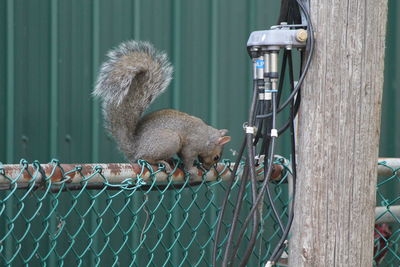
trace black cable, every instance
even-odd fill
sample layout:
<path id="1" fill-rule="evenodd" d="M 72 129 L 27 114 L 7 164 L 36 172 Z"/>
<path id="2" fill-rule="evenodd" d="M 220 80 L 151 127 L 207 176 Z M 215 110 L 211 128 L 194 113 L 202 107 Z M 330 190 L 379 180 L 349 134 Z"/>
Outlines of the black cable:
<path id="1" fill-rule="evenodd" d="M 288 220 L 287 225 L 277 245 L 271 255 L 269 262 L 275 264 L 280 258 L 283 253 L 287 247 L 287 240 L 291 226 L 293 222 L 294 216 L 294 202 L 296 191 L 296 179 L 297 175 L 296 168 L 296 154 L 295 149 L 294 126 L 293 122 L 294 118 L 294 113 L 293 102 L 291 105 L 291 116 L 293 119 L 290 124 L 291 132 L 292 159 L 292 166 L 293 174 L 292 172 L 293 182 L 293 188 L 291 197 L 292 201 Z"/>
<path id="2" fill-rule="evenodd" d="M 296 96 L 296 98 L 294 106 L 294 116 L 292 117 L 296 117 L 300 106 L 301 100 L 301 88 L 299 88 L 299 90 Z M 288 129 L 291 124 L 292 120 L 290 116 L 289 119 L 284 124 L 278 131 L 278 135 L 280 135 L 285 131 Z M 301 51 L 300 60 L 300 74 L 299 74 L 301 77 L 303 67 L 304 57 L 304 51 Z M 293 91 L 294 85 L 294 80 L 293 82 L 292 89 Z"/>
<path id="3" fill-rule="evenodd" d="M 237 253 L 238 249 L 243 237 L 250 219 L 256 211 L 260 202 L 260 200 L 264 198 L 265 191 L 272 173 L 273 160 L 275 144 L 275 137 L 270 137 L 270 143 L 269 156 L 264 159 L 272 159 L 268 163 L 263 166 L 268 166 L 266 173 L 264 170 L 264 180 L 260 191 L 253 205 L 242 226 L 239 234 L 237 240 L 233 255 Z M 242 263 L 245 262 L 246 258 L 250 256 L 254 247 L 256 235 L 254 236 L 252 235 L 250 239 L 249 244 L 246 250 L 244 260 L 243 258 Z M 272 95 L 272 113 L 275 114 L 273 117 L 272 115 L 271 127 L 274 128 L 276 123 L 276 94 L 274 92 Z M 280 219 L 278 215 L 278 220 Z"/>
<path id="4" fill-rule="evenodd" d="M 234 235 L 239 216 L 243 201 L 243 196 L 244 198 L 246 186 L 248 179 L 249 166 L 247 160 L 245 165 L 238 194 L 236 205 L 234 211 L 233 217 L 229 233 L 228 234 L 228 240 L 227 238 L 223 259 L 221 266 L 228 266 L 229 262 L 229 255 L 230 249 Z"/>
<path id="5" fill-rule="evenodd" d="M 283 252 L 286 247 L 286 241 L 293 221 L 294 215 L 294 208 L 293 210 L 294 205 L 295 189 L 296 175 L 297 175 L 296 171 L 295 136 L 294 122 L 295 114 L 294 108 L 295 104 L 293 100 L 292 101 L 290 111 L 290 129 L 292 161 L 292 171 L 293 185 L 292 200 L 290 212 L 287 224 L 284 230 L 282 230 L 283 233 L 277 245 L 272 253 L 270 257 L 270 261 L 274 263 L 280 258 Z M 294 90 L 294 80 L 292 56 L 290 52 L 288 55 L 289 73 L 289 77 L 291 90 Z"/>
<path id="6" fill-rule="evenodd" d="M 255 169 L 255 164 L 254 160 L 255 156 L 255 146 L 252 141 L 253 137 L 253 134 L 247 134 L 247 138 L 248 160 L 250 175 L 251 179 L 252 195 L 252 206 L 256 205 L 256 198 L 258 194 L 257 191 L 257 183 Z M 253 221 L 252 232 L 250 240 L 250 244 L 254 244 L 252 246 L 253 248 L 257 237 L 258 233 L 260 219 L 260 215 L 258 211 L 253 213 Z M 237 247 L 234 247 L 234 251 L 229 259 L 229 266 L 233 266 L 235 257 L 237 252 Z M 251 251 L 250 254 L 246 253 L 244 256 L 245 259 L 251 256 Z M 255 111 L 251 111 L 249 116 L 254 115 L 251 113 Z M 252 122 L 249 126 L 253 126 Z M 258 102 L 262 102 L 259 99 Z M 227 243 L 230 243 L 229 239 Z M 255 118 L 255 116 L 251 116 Z"/>
<path id="7" fill-rule="evenodd" d="M 269 183 L 266 183 L 259 195 L 259 199 L 263 199 L 266 191 L 274 215 L 280 227 L 283 233 L 285 229 L 276 208 L 273 202 L 272 196 L 269 187 Z M 286 64 L 286 60 L 289 59 L 289 71 L 291 75 L 293 75 L 291 55 L 290 51 L 285 51 L 283 58 L 283 61 L 281 69 L 282 78 L 279 80 L 278 91 L 281 92 L 283 87 L 283 77 L 285 73 Z M 244 260 L 241 262 L 246 262 L 248 258 L 251 254 L 256 240 L 256 235 L 253 233 L 250 239 L 248 247 L 246 250 Z M 276 121 L 276 116 L 277 97 L 274 92 L 272 95 L 272 104 L 273 110 L 272 114 L 276 114 L 272 117 L 271 128 L 275 129 Z M 233 255 L 236 255 L 240 243 L 244 235 L 248 222 L 247 217 L 246 220 L 242 227 L 238 237 L 237 244 L 234 251 Z M 265 157 L 264 166 L 268 166 L 268 158 L 272 163 L 274 153 L 271 153 L 269 157 Z M 263 147 L 268 137 L 268 132 L 266 132 L 266 136 L 264 138 Z M 264 180 L 269 180 L 270 176 L 267 175 Z M 294 82 L 293 77 L 291 79 L 292 86 Z M 269 152 L 264 150 L 266 155 Z M 290 117 L 289 122 L 292 121 Z M 247 216 L 249 217 L 252 212 Z M 278 98 L 280 96 L 278 92 Z M 293 89 L 294 86 L 290 87 Z"/>
<path id="8" fill-rule="evenodd" d="M 286 247 L 286 241 L 293 221 L 294 215 L 294 200 L 296 191 L 297 169 L 296 163 L 295 140 L 294 118 L 295 116 L 295 104 L 293 104 L 293 98 L 291 101 L 291 108 L 290 112 L 291 120 L 290 126 L 292 154 L 292 167 L 293 187 L 291 209 L 289 216 L 287 226 L 282 236 L 270 257 L 270 262 L 275 264 L 281 256 Z M 308 22 L 308 30 L 313 28 L 311 20 L 309 19 L 309 15 L 302 3 L 300 3 L 300 0 L 296 0 L 304 12 Z M 313 52 L 314 39 L 313 38 L 312 31 L 310 37 L 310 42 L 306 45 L 311 47 L 310 48 L 308 59 L 311 59 Z M 291 88 L 295 88 L 294 87 L 293 71 L 288 75 L 290 76 Z M 301 77 L 304 77 L 306 72 L 308 68 L 305 68 L 303 74 L 302 72 Z M 301 84 L 297 84 L 296 88 L 300 88 Z M 291 57 L 289 60 L 289 64 L 292 65 Z M 289 72 L 294 68 L 289 67 Z M 301 55 L 303 58 L 303 53 Z M 302 65 L 300 68 L 302 69 Z M 309 62 L 309 60 L 306 61 Z"/>
<path id="9" fill-rule="evenodd" d="M 258 121 L 263 121 L 263 129 L 261 130 L 264 130 L 263 139 L 260 150 L 259 155 L 263 155 L 268 154 L 264 151 L 267 151 L 268 153 L 269 141 L 268 133 L 270 132 L 270 118 L 265 118 Z M 264 112 L 259 114 L 262 114 L 266 112 L 269 112 L 270 108 L 270 101 L 265 101 L 264 108 L 265 109 L 261 111 Z"/>
<path id="10" fill-rule="evenodd" d="M 293 120 L 290 129 L 291 127 L 291 134 L 292 156 L 292 173 L 293 183 L 292 202 L 291 212 L 290 212 L 286 228 L 283 232 L 282 236 L 270 257 L 270 261 L 274 263 L 278 261 L 286 247 L 286 242 L 294 217 L 294 201 L 296 189 L 296 180 L 297 174 L 296 167 L 295 140 L 294 125 Z M 294 114 L 292 111 L 292 115 Z"/>
<path id="11" fill-rule="evenodd" d="M 273 114 L 275 111 L 275 116 L 272 116 L 271 127 L 271 129 L 275 129 L 276 125 L 276 97 L 277 97 L 275 93 L 272 93 L 272 110 Z M 279 225 L 282 231 L 283 231 L 284 227 L 282 222 L 279 217 L 278 213 L 274 205 L 271 205 L 271 207 Z M 271 204 L 273 202 L 269 188 L 269 183 L 265 184 L 267 185 L 266 191 L 268 198 Z M 273 161 L 273 157 L 274 155 L 272 152 L 272 159 L 270 156 L 269 158 L 265 157 L 264 162 L 264 166 L 267 166 L 268 162 L 268 160 Z M 265 177 L 265 179 L 269 179 L 269 177 Z M 268 151 L 267 150 L 265 154 L 267 154 Z"/>
<path id="12" fill-rule="evenodd" d="M 304 80 L 305 76 L 310 64 L 313 52 L 314 46 L 314 42 L 313 29 L 311 21 L 308 13 L 303 4 L 298 0 L 296 0 L 303 11 L 308 21 L 308 26 L 307 30 L 309 33 L 310 38 L 308 41 L 308 45 L 310 48 L 308 57 L 304 68 L 304 72 L 302 72 L 298 82 L 291 94 L 284 104 L 280 107 L 281 109 L 289 104 L 292 104 L 291 112 L 293 117 L 293 102 L 294 97 L 301 87 L 301 85 Z M 269 180 L 270 176 L 269 177 L 270 168 L 272 161 L 273 153 L 271 154 L 267 175 L 265 178 L 263 185 L 257 198 L 257 200 L 247 217 L 241 229 L 245 229 L 246 228 L 251 216 L 255 211 L 260 201 L 268 187 L 265 182 Z M 291 225 L 292 219 L 290 219 L 282 237 L 286 239 Z M 251 254 L 253 248 L 251 242 L 247 247 L 245 255 Z M 271 151 L 273 151 L 273 147 L 275 138 L 271 136 L 271 144 L 272 146 Z M 277 112 L 279 112 L 279 108 L 278 111 L 274 110 L 271 114 L 273 118 L 275 117 Z M 242 265 L 246 263 L 248 258 L 244 258 L 242 261 Z M 269 117 L 267 113 L 267 116 L 257 116 L 257 118 L 264 118 Z M 291 128 L 294 133 L 294 126 L 291 122 Z M 278 247 L 278 252 L 282 251 L 281 246 Z M 241 231 L 240 236 L 241 234 L 245 231 Z M 292 121 L 294 120 L 294 116 L 292 119 Z M 294 142 L 292 148 L 294 148 Z M 274 259 L 276 256 L 274 254 Z M 273 205 L 273 202 L 270 203 Z"/>
<path id="13" fill-rule="evenodd" d="M 261 189 L 253 206 L 246 218 L 242 226 L 242 230 L 239 235 L 240 239 L 242 238 L 246 228 L 252 215 L 257 209 L 259 204 L 265 193 L 267 185 L 269 182 L 272 172 L 273 160 L 272 160 L 274 155 L 275 141 L 276 137 L 271 135 L 270 153 L 268 158 L 272 159 L 268 162 L 268 165 L 267 172 L 264 173 L 264 180 Z M 251 255 L 253 248 L 250 246 L 254 244 L 249 243 L 249 244 L 246 250 L 245 255 Z M 273 104 L 272 118 L 274 122 L 274 120 L 276 113 L 276 109 Z M 242 266 L 246 263 L 248 259 L 244 258 L 242 261 L 240 266 Z M 274 95 L 273 98 L 274 100 Z"/>
<path id="14" fill-rule="evenodd" d="M 213 246 L 213 253 L 212 258 L 213 266 L 217 266 L 216 263 L 217 254 L 218 246 L 218 241 L 222 224 L 223 217 L 225 212 L 230 193 L 235 180 L 237 169 L 238 171 L 239 164 L 243 154 L 246 144 L 246 138 L 244 138 L 237 158 L 235 162 L 234 168 L 231 174 L 230 181 L 230 182 L 226 191 L 226 192 L 219 215 L 216 228 L 214 245 Z"/>
<path id="15" fill-rule="evenodd" d="M 263 134 L 262 131 L 265 126 L 264 120 L 257 120 L 256 123 L 257 132 L 254 138 L 253 144 L 256 146 L 260 138 L 262 138 Z M 262 101 L 257 101 L 257 108 L 255 114 L 264 114 L 265 112 L 265 105 L 263 105 Z"/>
<path id="16" fill-rule="evenodd" d="M 291 51 L 285 50 L 283 55 L 282 62 L 280 77 L 283 77 L 285 76 L 286 63 L 288 58 L 289 53 L 291 58 Z M 291 121 L 291 117 L 289 116 L 288 120 L 285 122 L 281 128 L 278 128 L 278 135 L 280 135 L 288 129 L 290 125 Z M 277 105 L 279 105 L 280 100 L 283 89 L 283 83 L 284 79 L 282 78 L 279 81 L 278 90 L 277 101 Z M 296 99 L 294 111 L 296 117 L 300 104 L 301 97 L 300 96 L 301 91 L 299 89 Z M 293 68 L 292 63 L 289 67 L 289 71 L 291 71 L 292 73 Z"/>
<path id="17" fill-rule="evenodd" d="M 227 266 L 229 262 L 228 261 L 230 249 L 235 230 L 236 230 L 236 225 L 238 221 L 246 184 L 248 178 L 246 173 L 246 177 L 242 176 L 241 186 L 238 193 L 238 196 L 234 214 L 232 220 L 231 228 L 229 232 L 223 259 L 222 266 Z M 246 166 L 245 170 L 249 171 L 251 179 L 254 183 L 256 181 L 254 163 L 254 152 L 252 139 L 254 135 L 250 133 L 246 133 L 246 141 L 248 153 L 248 158 L 246 161 Z M 253 81 L 253 91 L 252 102 L 250 108 L 248 119 L 248 127 L 253 127 L 255 118 L 254 114 L 256 109 L 257 99 L 258 94 L 257 81 L 255 78 Z M 252 183 L 252 192 L 256 194 L 256 185 Z M 253 220 L 257 222 L 257 215 L 254 215 Z M 253 223 L 253 230 L 256 230 L 257 227 Z"/>
<path id="18" fill-rule="evenodd" d="M 294 111 L 295 117 L 297 114 L 300 106 L 301 98 L 301 91 L 299 91 L 297 95 L 296 100 L 294 106 Z M 290 126 L 291 122 L 290 116 L 288 119 L 280 129 L 279 127 L 278 134 L 279 135 L 283 134 Z"/>
<path id="19" fill-rule="evenodd" d="M 275 145 L 275 141 L 276 137 L 271 135 L 270 155 L 268 164 L 271 169 L 270 173 L 265 179 L 269 181 L 265 184 L 268 197 L 270 201 L 273 212 L 279 223 L 281 228 L 283 229 L 283 225 L 280 219 L 275 206 L 273 205 L 273 201 L 271 195 L 269 191 L 269 182 L 272 172 L 272 166 L 274 154 Z M 246 249 L 242 260 L 240 266 L 246 266 L 247 262 L 253 251 L 258 233 L 253 232 Z M 273 113 L 271 125 L 272 129 L 275 129 L 276 125 L 276 93 L 272 93 L 272 115 Z M 258 208 L 261 199 L 264 199 L 265 192 L 261 191 L 257 197 L 258 201 L 254 205 L 254 207 Z M 255 213 L 257 213 L 257 209 L 255 209 Z"/>
<path id="20" fill-rule="evenodd" d="M 278 21 L 278 25 L 282 22 L 286 22 L 289 24 L 300 24 L 301 22 L 301 15 L 299 9 L 297 5 L 294 5 L 294 1 L 292 0 L 282 0 L 281 3 L 280 15 Z"/>
<path id="21" fill-rule="evenodd" d="M 276 263 L 279 259 L 284 251 L 286 247 L 286 242 L 294 217 L 294 201 L 296 190 L 296 183 L 297 177 L 296 162 L 295 140 L 295 136 L 294 119 L 297 113 L 298 106 L 299 100 L 301 96 L 301 92 L 300 90 L 296 99 L 296 102 L 293 108 L 293 103 L 291 104 L 290 117 L 289 121 L 290 123 L 291 151 L 292 158 L 291 162 L 292 168 L 293 189 L 291 199 L 292 199 L 290 212 L 288 220 L 287 225 L 278 243 L 270 257 L 270 262 Z M 294 76 L 292 71 L 289 75 L 291 85 L 291 89 L 294 90 Z M 304 58 L 304 52 L 301 52 L 300 71 L 302 70 L 302 63 Z M 289 62 L 289 69 L 292 70 L 292 61 L 290 57 Z"/>
<path id="22" fill-rule="evenodd" d="M 281 99 L 282 91 L 284 80 L 282 77 L 285 77 L 286 66 L 287 60 L 287 52 L 289 52 L 285 50 L 282 57 L 282 62 L 280 75 L 281 79 L 279 79 L 278 90 L 277 99 L 277 103 L 278 107 Z"/>
<path id="23" fill-rule="evenodd" d="M 301 98 L 300 89 L 311 62 L 314 49 L 314 44 L 313 27 L 308 13 L 301 0 L 296 0 L 297 4 L 296 6 L 293 1 L 287 1 L 291 6 L 288 11 L 288 18 L 294 17 L 294 13 L 301 9 L 308 23 L 307 31 L 309 37 L 307 41 L 308 56 L 303 70 L 300 74 L 298 83 L 294 87 L 292 58 L 289 52 L 285 51 L 283 55 L 283 61 L 281 71 L 282 77 L 279 81 L 279 94 L 272 93 L 272 113 L 264 106 L 268 101 L 257 100 L 258 87 L 257 86 L 257 80 L 253 80 L 253 98 L 249 116 L 248 127 L 252 127 L 256 125 L 258 129 L 256 135 L 252 133 L 247 133 L 237 160 L 236 167 L 243 154 L 244 147 L 247 145 L 248 158 L 243 172 L 243 176 L 238 194 L 235 210 L 230 228 L 223 259 L 222 266 L 233 265 L 235 257 L 251 219 L 253 222 L 252 233 L 242 259 L 240 266 L 245 266 L 253 251 L 257 238 L 260 218 L 258 209 L 261 202 L 267 192 L 271 207 L 283 233 L 270 258 L 274 262 L 278 260 L 286 247 L 286 241 L 294 216 L 294 206 L 295 184 L 297 175 L 296 170 L 294 123 L 294 119 L 298 111 Z M 291 144 L 292 148 L 293 190 L 291 206 L 288 221 L 285 227 L 284 227 L 276 210 L 269 187 L 269 184 L 272 172 L 272 163 L 274 155 L 276 136 L 270 136 L 268 133 L 271 128 L 276 130 L 276 116 L 280 112 L 290 104 L 290 116 L 288 120 L 280 130 L 279 128 L 279 134 L 290 127 Z M 230 255 L 231 245 L 238 221 L 243 198 L 249 176 L 250 175 L 252 195 L 252 207 L 241 227 L 232 255 Z M 257 184 L 254 165 L 255 149 L 260 138 L 262 138 L 261 153 L 270 154 L 265 158 L 264 165 L 264 180 L 258 193 L 257 190 Z M 218 247 L 218 240 L 224 213 L 226 209 L 226 205 L 233 185 L 234 174 L 230 185 L 225 196 L 221 211 L 219 215 L 213 253 L 213 265 L 216 266 L 216 262 Z M 289 63 L 289 72 L 291 87 L 291 93 L 284 103 L 280 104 L 281 93 L 283 85 L 283 79 L 286 67 L 286 59 Z M 295 19 L 288 21 L 292 23 L 297 23 Z M 259 119 L 254 124 L 254 118 Z M 266 114 L 262 114 L 265 110 Z"/>

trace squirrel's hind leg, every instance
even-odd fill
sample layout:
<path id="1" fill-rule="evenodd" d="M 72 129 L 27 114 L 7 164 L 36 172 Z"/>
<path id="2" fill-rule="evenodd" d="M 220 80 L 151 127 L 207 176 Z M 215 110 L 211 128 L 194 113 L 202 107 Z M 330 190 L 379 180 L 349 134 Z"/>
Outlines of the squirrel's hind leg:
<path id="1" fill-rule="evenodd" d="M 154 165 L 157 164 L 163 164 L 165 168 L 165 170 L 167 174 L 171 174 L 173 170 L 173 169 L 169 163 L 165 160 L 151 160 L 153 159 L 148 160 L 144 159 L 149 163 Z"/>
<path id="2" fill-rule="evenodd" d="M 152 129 L 152 131 L 146 134 L 141 134 L 141 139 L 139 143 L 142 144 L 140 148 L 138 148 L 137 158 L 145 160 L 151 164 L 156 164 L 160 163 L 164 164 L 167 173 L 172 173 L 173 169 L 167 161 L 173 157 L 180 150 L 181 146 L 181 139 L 179 135 L 172 131 L 168 129 Z"/>

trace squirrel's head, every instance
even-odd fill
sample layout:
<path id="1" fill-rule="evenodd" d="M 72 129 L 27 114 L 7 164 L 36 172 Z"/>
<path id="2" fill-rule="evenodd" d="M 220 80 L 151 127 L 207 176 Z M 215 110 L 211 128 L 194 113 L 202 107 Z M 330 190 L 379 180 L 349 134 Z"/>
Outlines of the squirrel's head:
<path id="1" fill-rule="evenodd" d="M 207 150 L 200 153 L 199 154 L 199 160 L 202 164 L 203 167 L 208 170 L 217 163 L 218 163 L 221 158 L 221 157 L 223 150 L 223 146 L 231 140 L 231 136 L 226 136 L 228 130 L 224 129 L 218 130 L 218 134 L 211 136 L 207 147 L 208 148 Z"/>

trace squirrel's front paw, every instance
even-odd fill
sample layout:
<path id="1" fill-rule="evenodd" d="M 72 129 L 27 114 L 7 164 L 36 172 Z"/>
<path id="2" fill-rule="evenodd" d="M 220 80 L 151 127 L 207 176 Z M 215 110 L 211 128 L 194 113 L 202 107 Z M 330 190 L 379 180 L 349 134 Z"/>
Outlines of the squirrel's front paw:
<path id="1" fill-rule="evenodd" d="M 199 171 L 198 168 L 193 166 L 194 167 L 191 167 L 188 171 L 188 172 L 190 175 L 190 179 L 193 179 L 199 175 L 198 172 Z"/>

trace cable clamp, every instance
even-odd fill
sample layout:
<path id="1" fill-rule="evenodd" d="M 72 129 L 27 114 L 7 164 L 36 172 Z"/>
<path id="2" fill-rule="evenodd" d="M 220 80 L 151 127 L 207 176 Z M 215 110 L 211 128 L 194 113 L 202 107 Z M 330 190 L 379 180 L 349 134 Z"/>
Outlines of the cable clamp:
<path id="1" fill-rule="evenodd" d="M 276 129 L 271 129 L 271 137 L 278 137 L 278 130 Z"/>
<path id="2" fill-rule="evenodd" d="M 247 133 L 249 133 L 254 135 L 255 134 L 257 130 L 256 127 L 250 127 L 249 126 L 245 127 L 246 134 Z"/>
<path id="3" fill-rule="evenodd" d="M 253 127 L 248 126 L 248 122 L 246 122 L 243 124 L 243 128 L 247 134 L 248 133 L 249 133 L 254 135 L 257 131 L 257 128 L 253 126 Z"/>
<path id="4" fill-rule="evenodd" d="M 255 160 L 259 162 L 257 163 L 263 163 L 265 158 L 265 155 L 263 154 L 261 155 L 257 155 L 255 156 Z"/>

